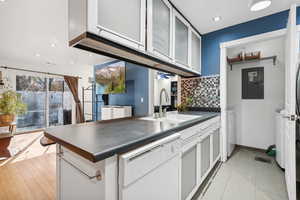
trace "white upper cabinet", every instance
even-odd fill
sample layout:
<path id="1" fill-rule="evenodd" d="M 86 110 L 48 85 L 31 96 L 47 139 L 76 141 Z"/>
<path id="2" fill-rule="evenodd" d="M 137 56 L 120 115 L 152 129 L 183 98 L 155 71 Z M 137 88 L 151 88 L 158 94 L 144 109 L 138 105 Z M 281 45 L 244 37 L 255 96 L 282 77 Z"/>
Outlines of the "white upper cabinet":
<path id="1" fill-rule="evenodd" d="M 129 46 L 143 50 L 145 49 L 145 42 L 146 10 L 146 0 L 130 0 L 130 4 L 128 1 L 110 0 L 88 0 L 88 22 L 88 30 L 101 36 L 116 42 Z"/>
<path id="2" fill-rule="evenodd" d="M 201 38 L 192 28 L 190 33 L 191 41 L 191 53 L 190 51 L 191 57 L 191 68 L 196 71 L 201 72 Z"/>
<path id="3" fill-rule="evenodd" d="M 128 1 L 120 0 L 69 0 L 69 7 L 68 11 L 69 19 L 69 45 L 81 49 L 98 53 L 99 54 L 141 64 L 151 68 L 176 74 L 187 77 L 200 75 L 201 63 L 201 38 L 198 33 L 183 15 L 171 4 L 169 0 L 132 0 Z"/>
<path id="4" fill-rule="evenodd" d="M 173 29 L 172 20 L 172 7 L 167 0 L 148 0 L 148 33 L 147 37 L 148 41 L 148 50 L 152 53 L 164 59 L 172 60 L 172 45 L 173 47 L 172 38 Z"/>
<path id="5" fill-rule="evenodd" d="M 189 65 L 189 28 L 190 30 L 189 24 L 185 21 L 183 17 L 176 12 L 174 12 L 174 54 L 175 62 L 179 64 L 184 67 L 188 67 Z"/>

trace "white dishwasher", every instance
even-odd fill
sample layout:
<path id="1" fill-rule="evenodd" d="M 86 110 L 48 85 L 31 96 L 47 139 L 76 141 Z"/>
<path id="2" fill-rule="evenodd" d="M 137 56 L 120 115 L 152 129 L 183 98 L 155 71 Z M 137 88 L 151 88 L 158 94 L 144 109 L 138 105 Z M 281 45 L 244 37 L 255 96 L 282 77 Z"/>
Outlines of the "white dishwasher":
<path id="1" fill-rule="evenodd" d="M 120 156 L 119 161 L 119 200 L 179 200 L 180 165 L 180 134 L 173 134 L 173 135 L 149 144 Z"/>

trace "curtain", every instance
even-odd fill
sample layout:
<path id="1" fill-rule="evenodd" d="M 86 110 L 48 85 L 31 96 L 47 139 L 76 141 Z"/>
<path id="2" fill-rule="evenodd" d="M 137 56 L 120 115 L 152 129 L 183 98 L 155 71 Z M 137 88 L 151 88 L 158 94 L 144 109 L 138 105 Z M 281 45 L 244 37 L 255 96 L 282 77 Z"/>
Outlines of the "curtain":
<path id="1" fill-rule="evenodd" d="M 68 86 L 73 96 L 74 100 L 76 104 L 76 123 L 83 123 L 85 121 L 84 118 L 83 110 L 81 104 L 78 93 L 78 78 L 76 77 L 64 76 L 64 79 Z"/>

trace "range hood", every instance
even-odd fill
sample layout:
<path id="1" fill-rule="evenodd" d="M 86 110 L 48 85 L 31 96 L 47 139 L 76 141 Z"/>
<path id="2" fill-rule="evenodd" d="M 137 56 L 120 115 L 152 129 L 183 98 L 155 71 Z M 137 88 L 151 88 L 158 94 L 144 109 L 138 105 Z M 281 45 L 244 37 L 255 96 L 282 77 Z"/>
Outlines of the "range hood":
<path id="1" fill-rule="evenodd" d="M 151 54 L 146 51 L 143 51 L 123 45 L 119 43 L 112 41 L 100 36 L 90 32 L 85 32 L 69 42 L 70 46 L 91 52 L 102 55 L 122 60 L 129 62 L 147 67 L 153 69 L 175 74 L 185 77 L 192 77 L 199 76 L 199 73 L 192 70 L 186 69 L 176 65 L 176 64 L 165 61 Z"/>

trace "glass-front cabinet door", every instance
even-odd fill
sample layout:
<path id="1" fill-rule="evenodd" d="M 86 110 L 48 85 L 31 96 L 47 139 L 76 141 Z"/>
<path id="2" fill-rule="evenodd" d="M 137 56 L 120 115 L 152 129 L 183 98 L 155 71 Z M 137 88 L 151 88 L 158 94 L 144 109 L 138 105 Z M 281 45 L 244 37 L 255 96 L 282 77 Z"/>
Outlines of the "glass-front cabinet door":
<path id="1" fill-rule="evenodd" d="M 195 144 L 195 145 L 186 150 L 182 155 L 182 160 L 181 168 L 182 166 L 181 179 L 181 200 L 183 200 L 187 199 L 193 191 L 197 185 L 197 144 Z"/>
<path id="2" fill-rule="evenodd" d="M 174 27 L 175 25 L 174 32 L 174 54 L 175 62 L 185 67 L 189 66 L 189 27 L 188 23 L 184 20 L 182 16 L 181 16 L 176 12 L 174 12 Z"/>
<path id="3" fill-rule="evenodd" d="M 201 179 L 205 178 L 210 168 L 211 164 L 211 137 L 209 134 L 208 136 L 201 140 L 200 144 L 201 152 L 201 160 L 200 164 L 201 174 Z"/>
<path id="4" fill-rule="evenodd" d="M 145 42 L 146 10 L 146 0 L 130 0 L 130 2 L 126 1 L 112 0 L 88 0 L 88 8 L 89 12 L 88 17 L 89 22 L 88 29 L 93 32 L 101 36 L 106 38 L 128 46 L 144 50 L 145 48 Z"/>
<path id="5" fill-rule="evenodd" d="M 213 134 L 213 162 L 216 162 L 220 155 L 220 129 L 218 129 L 214 131 Z"/>
<path id="6" fill-rule="evenodd" d="M 172 7 L 167 0 L 148 0 L 148 27 L 147 32 L 148 30 L 148 36 L 147 36 L 149 51 L 162 58 L 170 61 L 172 57 L 172 35 L 173 31 L 172 20 Z"/>
<path id="7" fill-rule="evenodd" d="M 201 72 L 201 37 L 193 30 L 191 30 L 191 68 L 196 71 L 199 72 Z"/>

